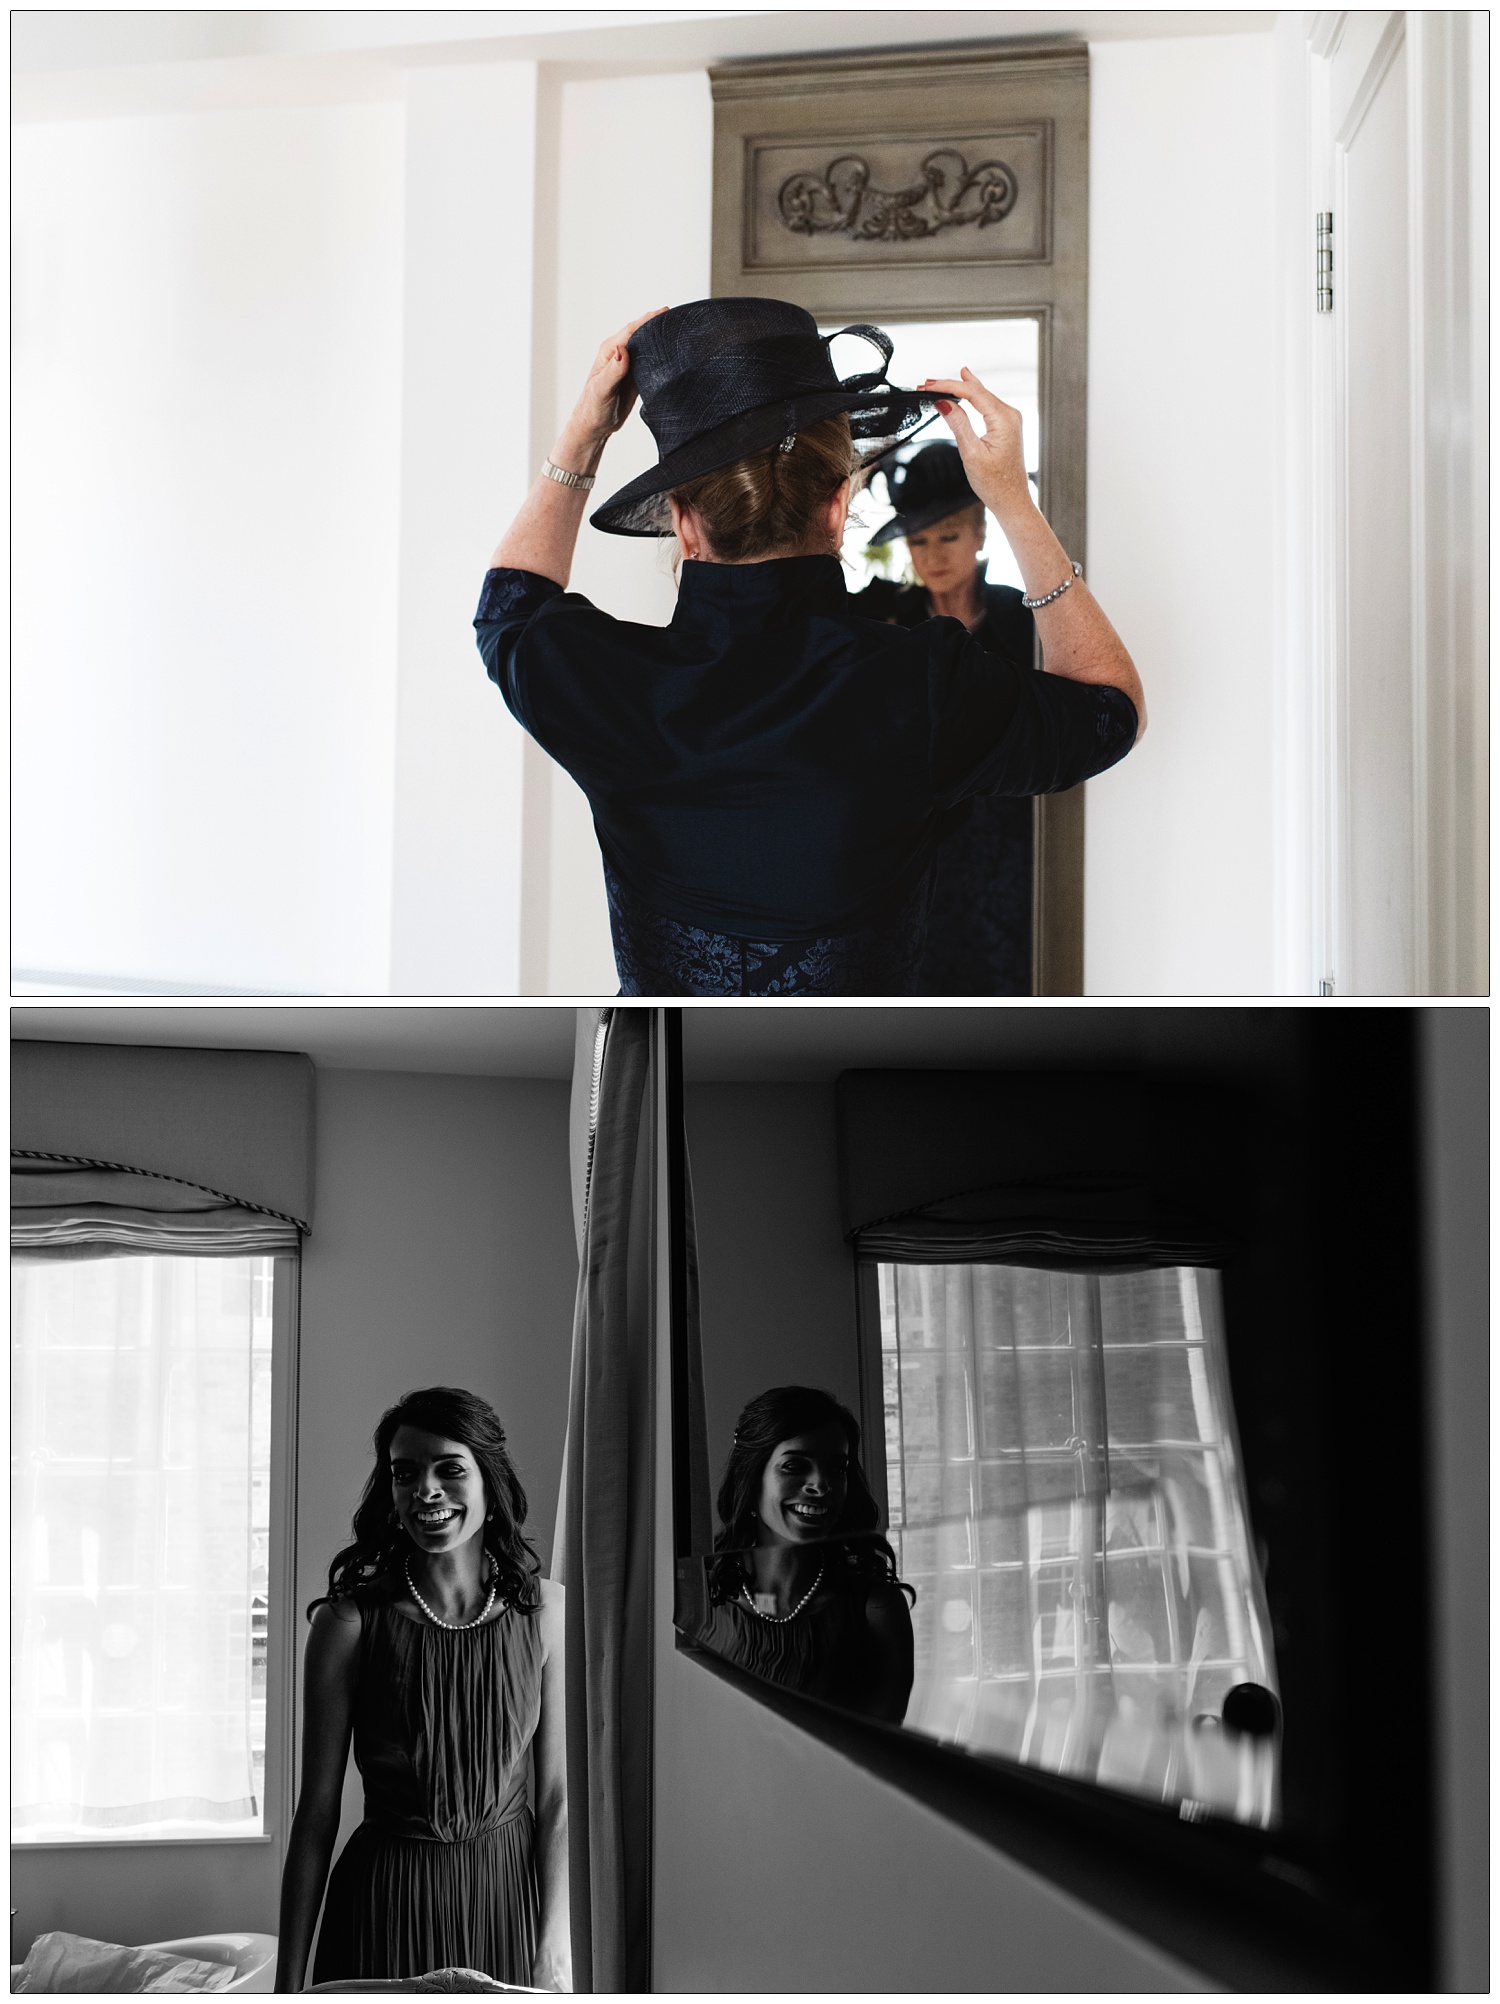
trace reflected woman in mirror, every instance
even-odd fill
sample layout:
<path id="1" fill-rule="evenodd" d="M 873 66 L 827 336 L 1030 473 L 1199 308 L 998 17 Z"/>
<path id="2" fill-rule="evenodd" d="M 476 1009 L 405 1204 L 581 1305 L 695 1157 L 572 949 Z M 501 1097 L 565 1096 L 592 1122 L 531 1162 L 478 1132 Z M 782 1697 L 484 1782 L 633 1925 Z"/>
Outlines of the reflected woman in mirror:
<path id="1" fill-rule="evenodd" d="M 1035 623 L 1019 589 L 988 582 L 982 553 L 986 539 L 986 509 L 968 480 L 958 445 L 940 441 L 923 447 L 901 466 L 886 461 L 881 469 L 894 512 L 869 541 L 872 553 L 904 538 L 914 580 L 904 584 L 878 577 L 851 601 L 861 613 L 907 629 L 939 616 L 958 619 L 986 652 L 1023 674 L 1035 669 Z M 980 793 L 956 805 L 938 850 L 925 948 L 917 990 L 926 995 L 1023 995 L 1032 993 L 1032 889 L 1034 808 L 1030 799 Z"/>
<path id="2" fill-rule="evenodd" d="M 913 1635 L 909 1609 L 915 1591 L 898 1580 L 892 1547 L 878 1531 L 878 1511 L 860 1463 L 860 1429 L 851 1412 L 826 1391 L 798 1386 L 769 1389 L 742 1411 L 716 1500 L 721 1524 L 709 1570 L 709 1611 L 702 1644 L 759 1677 L 877 1719 L 901 1723 L 913 1683 Z"/>
<path id="3" fill-rule="evenodd" d="M 300 1991 L 327 1881 L 314 1983 L 409 1978 L 456 1965 L 514 1985 L 571 1989 L 567 1861 L 562 1588 L 546 1580 L 522 1530 L 528 1509 L 494 1409 L 469 1391 L 438 1387 L 408 1394 L 382 1416 L 374 1437 L 375 1464 L 353 1519 L 354 1539 L 330 1564 L 328 1593 L 309 1607 L 302 1784 L 282 1884 L 277 1991 Z M 364 1817 L 329 1875 L 350 1741 L 364 1784 Z"/>

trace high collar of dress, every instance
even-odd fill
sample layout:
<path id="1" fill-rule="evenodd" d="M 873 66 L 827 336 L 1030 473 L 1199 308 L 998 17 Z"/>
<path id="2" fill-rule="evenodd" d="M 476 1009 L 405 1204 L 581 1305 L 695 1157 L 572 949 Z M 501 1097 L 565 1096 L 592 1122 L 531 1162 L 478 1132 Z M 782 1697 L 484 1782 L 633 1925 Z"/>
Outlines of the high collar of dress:
<path id="1" fill-rule="evenodd" d="M 848 610 L 848 598 L 840 560 L 832 555 L 789 557 L 739 565 L 686 560 L 681 568 L 674 626 L 691 626 L 708 631 L 715 639 L 727 639 L 778 625 L 811 613 L 836 613 Z"/>

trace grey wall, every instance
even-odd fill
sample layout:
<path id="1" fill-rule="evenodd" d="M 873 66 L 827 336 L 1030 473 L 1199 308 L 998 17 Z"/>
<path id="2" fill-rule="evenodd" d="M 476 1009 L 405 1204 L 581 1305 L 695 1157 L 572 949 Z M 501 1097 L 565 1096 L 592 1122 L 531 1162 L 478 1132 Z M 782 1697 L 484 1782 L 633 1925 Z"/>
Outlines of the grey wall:
<path id="1" fill-rule="evenodd" d="M 562 1082 L 323 1070 L 318 1075 L 315 1233 L 306 1243 L 302 1283 L 297 1562 L 294 1605 L 299 1660 L 305 1628 L 300 1609 L 322 1588 L 332 1552 L 348 1539 L 351 1513 L 370 1468 L 369 1439 L 381 1410 L 408 1388 L 431 1383 L 458 1383 L 490 1399 L 501 1413 L 531 1506 L 530 1524 L 544 1564 L 549 1561 L 561 1463 L 576 1264 L 568 1173 L 568 1085 Z M 22 1957 L 37 1933 L 56 1928 L 133 1943 L 209 1931 L 277 1929 L 279 1843 L 17 1850 L 12 1853 L 13 1955 Z M 360 1811 L 353 1764 L 345 1794 L 345 1833 Z"/>
<path id="2" fill-rule="evenodd" d="M 685 1099 L 699 1250 L 704 1362 L 710 1459 L 715 1485 L 731 1444 L 735 1417 L 749 1398 L 775 1385 L 801 1382 L 826 1388 L 859 1412 L 858 1366 L 852 1259 L 839 1233 L 834 1092 L 832 1084 L 689 1084 Z"/>
<path id="3" fill-rule="evenodd" d="M 371 1465 L 370 1436 L 382 1410 L 408 1389 L 437 1382 L 461 1385 L 490 1400 L 500 1412 L 531 1508 L 529 1524 L 545 1564 L 549 1561 L 565 1424 L 571 1323 L 577 1270 L 568 1169 L 568 1085 L 563 1082 L 327 1070 L 319 1077 L 317 1225 L 303 1262 L 297 1593 L 302 1604 L 322 1590 L 332 1552 L 348 1539 L 351 1514 Z"/>
<path id="4" fill-rule="evenodd" d="M 1489 1012 L 1483 1008 L 1422 1011 L 1420 1043 L 1424 1195 L 1426 1207 L 1429 1506 L 1431 1511 L 1434 1692 L 1436 1719 L 1440 1987 L 1446 1991 L 1489 1991 L 1489 1445 L 1488 1250 L 1489 1236 Z"/>

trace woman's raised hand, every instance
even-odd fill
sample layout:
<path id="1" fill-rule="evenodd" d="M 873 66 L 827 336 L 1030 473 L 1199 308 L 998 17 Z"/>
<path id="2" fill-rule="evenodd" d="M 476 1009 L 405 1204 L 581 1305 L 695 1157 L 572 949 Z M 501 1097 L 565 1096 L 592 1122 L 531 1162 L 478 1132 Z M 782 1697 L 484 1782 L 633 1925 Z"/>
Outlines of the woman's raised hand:
<path id="1" fill-rule="evenodd" d="M 644 322 L 667 309 L 660 308 L 644 314 L 607 339 L 599 348 L 565 433 L 573 444 L 596 453 L 625 420 L 636 401 L 636 390 L 630 375 L 629 339 Z"/>
<path id="2" fill-rule="evenodd" d="M 1021 413 L 991 393 L 969 369 L 963 368 L 959 379 L 928 379 L 919 388 L 939 396 L 938 408 L 959 447 L 968 481 L 1002 525 L 1008 515 L 1032 505 L 1024 458 Z M 968 402 L 984 421 L 985 431 L 977 433 L 962 403 Z"/>

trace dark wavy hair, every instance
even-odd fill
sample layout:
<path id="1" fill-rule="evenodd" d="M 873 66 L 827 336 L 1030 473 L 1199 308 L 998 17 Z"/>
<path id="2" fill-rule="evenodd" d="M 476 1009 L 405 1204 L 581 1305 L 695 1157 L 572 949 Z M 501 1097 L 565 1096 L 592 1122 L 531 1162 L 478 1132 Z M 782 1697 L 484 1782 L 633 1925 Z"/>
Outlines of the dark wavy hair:
<path id="1" fill-rule="evenodd" d="M 852 1412 L 826 1390 L 795 1385 L 772 1388 L 751 1400 L 741 1413 L 715 1502 L 721 1525 L 707 1569 L 712 1602 L 734 1600 L 749 1581 L 740 1553 L 754 1545 L 756 1516 L 765 1468 L 777 1444 L 833 1424 L 843 1429 L 848 1445 L 848 1484 L 844 1512 L 837 1530 L 845 1534 L 827 1541 L 828 1560 L 839 1575 L 898 1587 L 915 1603 L 915 1590 L 898 1578 L 894 1550 L 879 1530 L 879 1512 L 860 1461 L 861 1430 Z"/>
<path id="2" fill-rule="evenodd" d="M 484 1548 L 495 1565 L 499 1591 L 513 1607 L 530 1613 L 540 1604 L 538 1557 L 521 1530 L 527 1515 L 527 1500 L 506 1449 L 506 1433 L 494 1409 L 479 1396 L 459 1388 L 439 1386 L 409 1392 L 382 1415 L 373 1435 L 375 1463 L 352 1519 L 353 1542 L 336 1553 L 329 1567 L 327 1594 L 309 1604 L 308 1617 L 325 1600 L 335 1602 L 391 1577 L 399 1578 L 413 1545 L 392 1510 L 390 1444 L 401 1426 L 409 1426 L 464 1445 L 471 1451 L 481 1473 L 489 1512 L 482 1534 Z"/>

